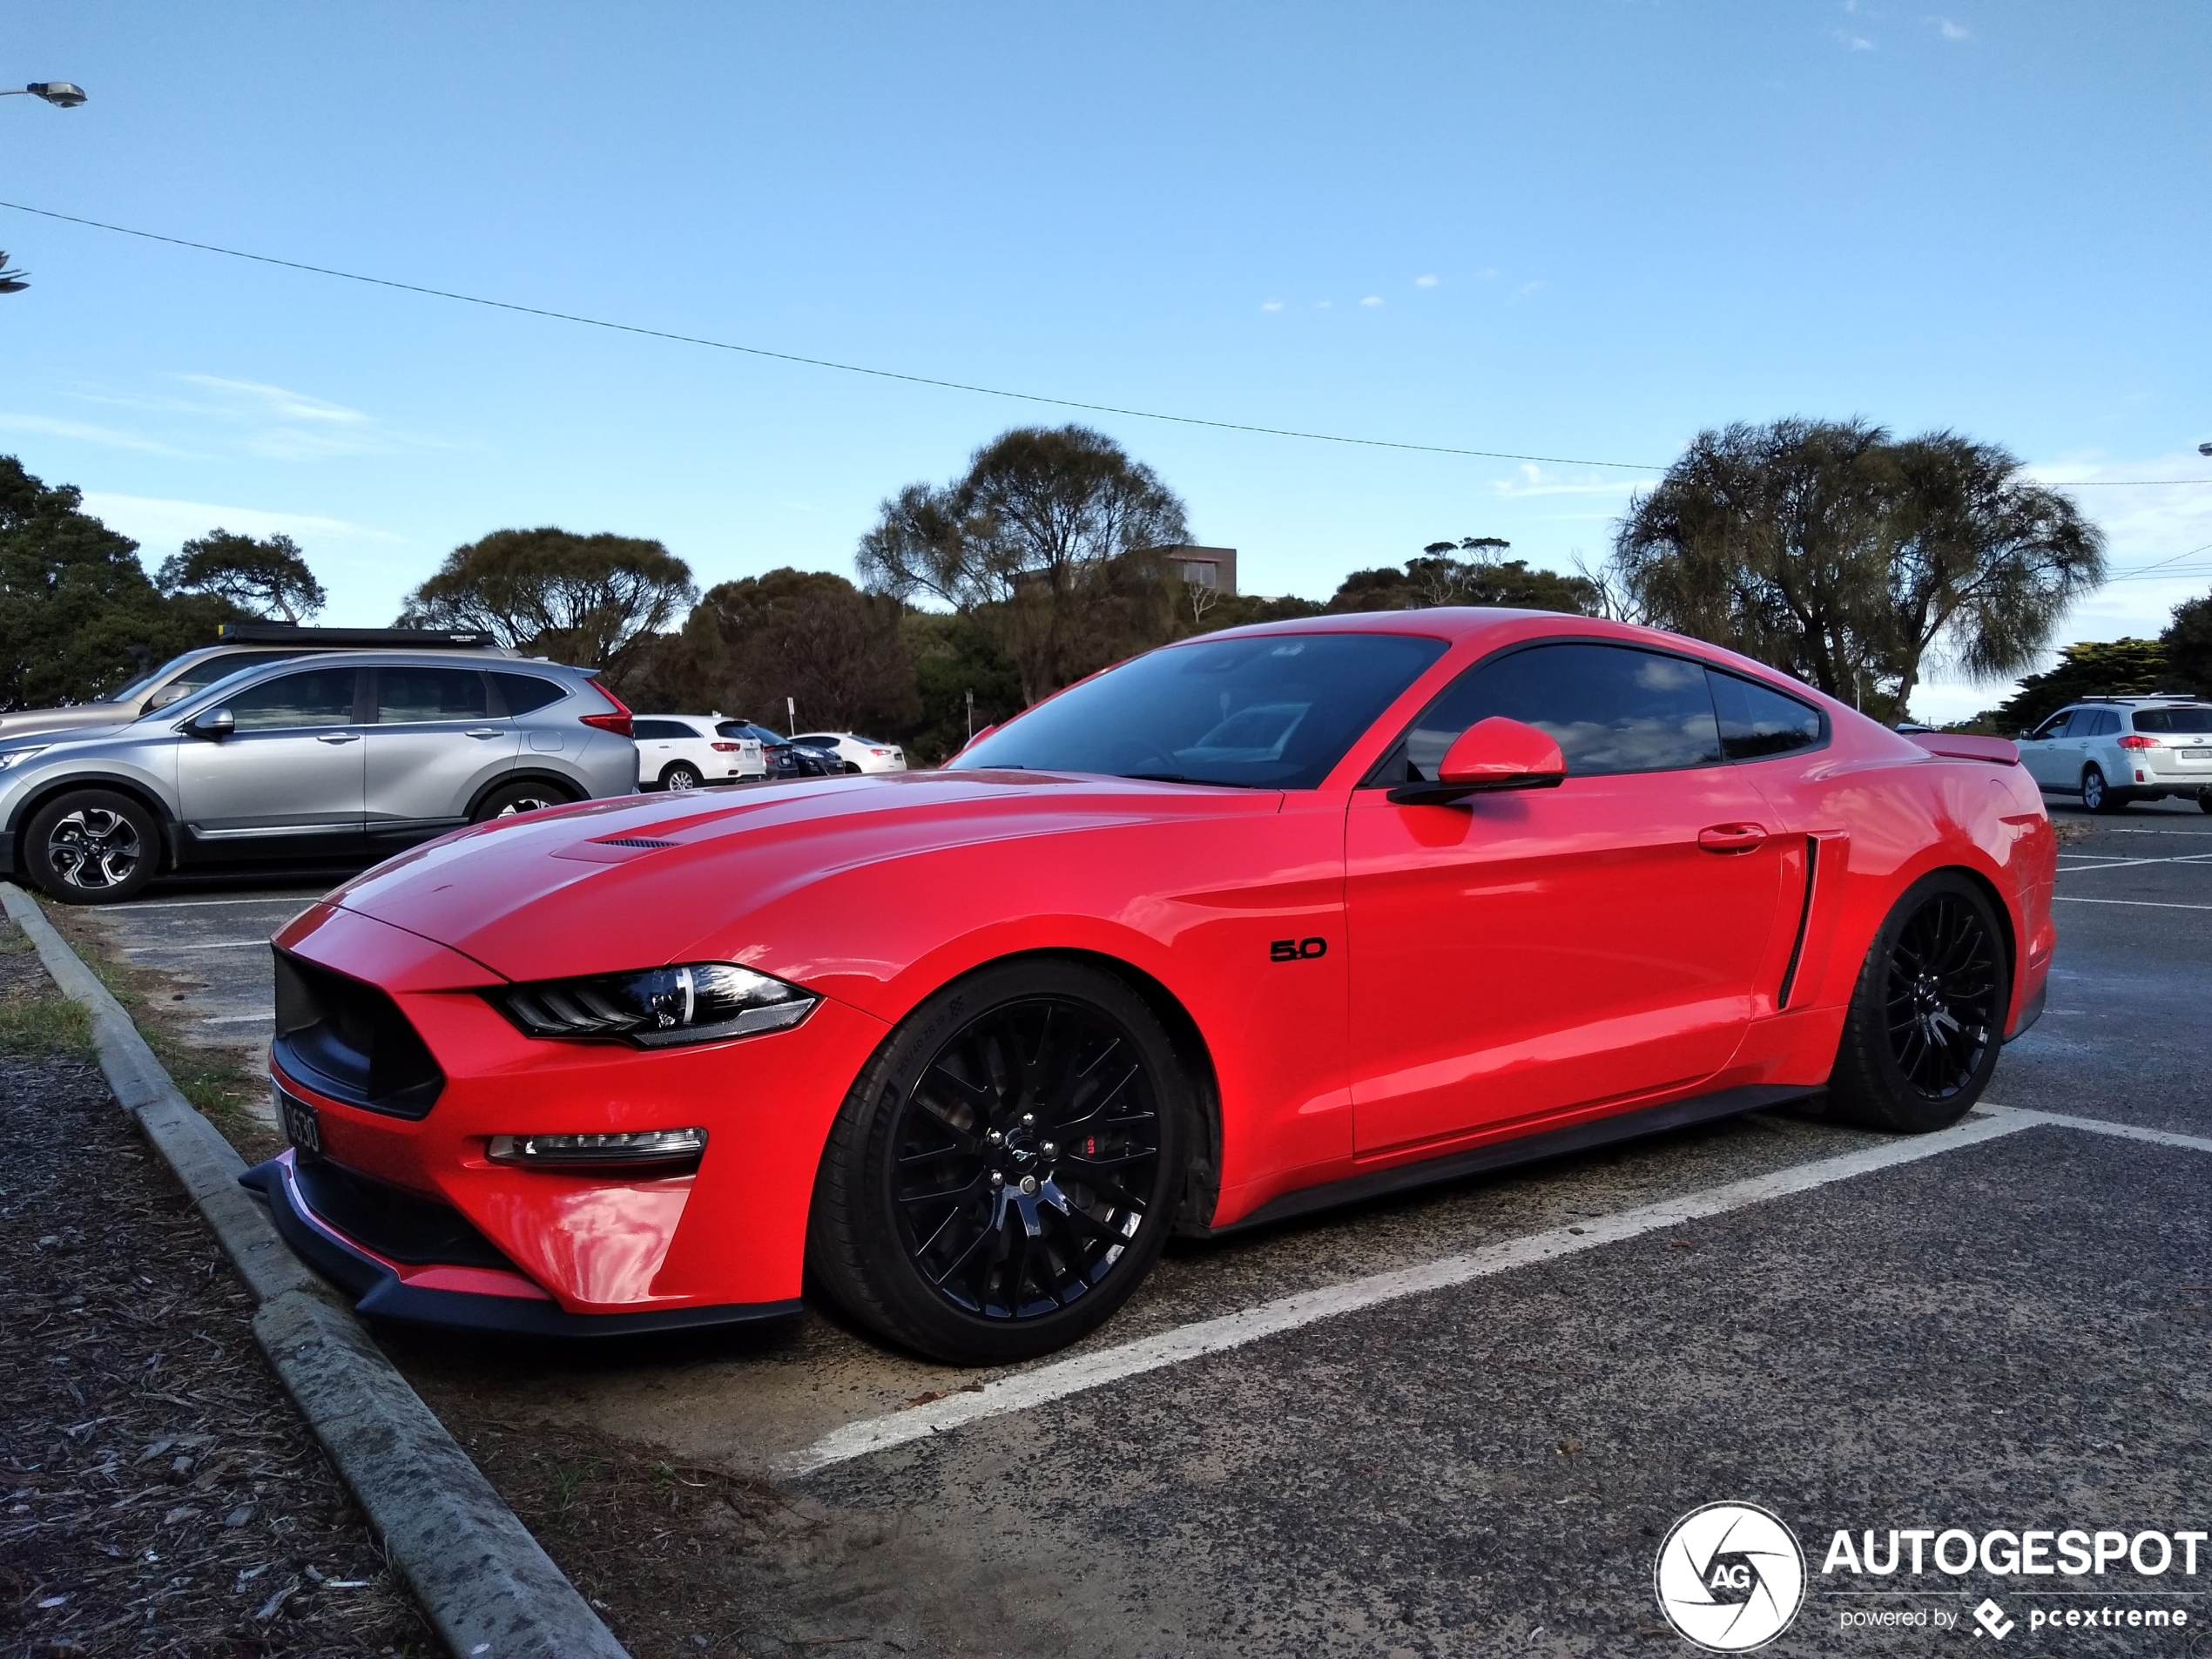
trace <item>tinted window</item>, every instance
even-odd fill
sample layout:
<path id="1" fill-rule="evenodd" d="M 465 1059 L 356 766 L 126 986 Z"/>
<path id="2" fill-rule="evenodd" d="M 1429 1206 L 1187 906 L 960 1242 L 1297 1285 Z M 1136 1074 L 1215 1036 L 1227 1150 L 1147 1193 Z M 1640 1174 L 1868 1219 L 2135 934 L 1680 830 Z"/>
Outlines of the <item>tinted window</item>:
<path id="1" fill-rule="evenodd" d="M 2086 711 L 2077 718 L 2073 734 L 2099 737 L 2118 734 L 2121 729 L 2120 717 L 2115 710 L 2105 709 Z M 2085 717 L 2088 724 L 2084 729 L 2081 722 Z"/>
<path id="2" fill-rule="evenodd" d="M 1400 634 L 1273 634 L 1204 640 L 1156 651 L 1111 669 L 1028 711 L 962 753 L 952 765 L 961 769 L 1011 767 L 1273 788 L 1313 788 L 1391 703 L 1444 652 L 1444 642 Z"/>
<path id="3" fill-rule="evenodd" d="M 1723 757 L 1729 761 L 1756 760 L 1817 745 L 1822 736 L 1822 719 L 1817 711 L 1788 696 L 1737 676 L 1708 670 L 1708 678 L 1719 724 Z"/>
<path id="4" fill-rule="evenodd" d="M 494 671 L 489 676 L 496 685 L 509 716 L 520 716 L 547 705 L 568 695 L 567 688 L 559 684 L 535 676 L 511 672 Z"/>
<path id="5" fill-rule="evenodd" d="M 2147 732 L 2195 734 L 2212 732 L 2212 706 L 2137 710 L 2134 714 L 2133 722 L 2136 731 Z"/>
<path id="6" fill-rule="evenodd" d="M 818 734 L 793 737 L 792 742 L 819 746 L 835 747 L 840 740 L 834 734 Z"/>
<path id="7" fill-rule="evenodd" d="M 1445 752 L 1458 736 L 1479 719 L 1501 715 L 1541 729 L 1560 743 L 1571 777 L 1672 770 L 1719 764 L 1720 738 L 1704 669 L 1691 662 L 1634 648 L 1570 643 L 1510 652 L 1470 669 L 1420 718 L 1377 779 L 1385 783 L 1433 781 Z"/>
<path id="8" fill-rule="evenodd" d="M 672 720 L 645 718 L 637 718 L 633 721 L 633 736 L 637 740 L 673 740 L 694 738 L 698 735 L 683 724 Z"/>
<path id="9" fill-rule="evenodd" d="M 211 658 L 192 666 L 154 693 L 150 707 L 162 709 L 231 675 L 304 654 L 295 651 L 273 650 L 269 651 L 231 652 Z M 128 701 L 168 671 L 166 666 L 115 695 L 115 701 Z"/>
<path id="10" fill-rule="evenodd" d="M 482 720 L 489 718 L 489 702 L 482 676 L 475 671 L 412 666 L 398 667 L 386 666 L 377 669 L 378 721 L 387 724 L 444 721 Z"/>
<path id="11" fill-rule="evenodd" d="M 221 705 L 231 709 L 238 731 L 322 727 L 353 724 L 356 670 L 350 666 L 288 674 L 239 691 Z"/>
<path id="12" fill-rule="evenodd" d="M 2054 717 L 2033 732 L 2030 740 L 2053 740 L 2065 736 L 2072 714 L 2072 711 L 2065 711 Z"/>
<path id="13" fill-rule="evenodd" d="M 725 738 L 760 742 L 765 744 L 780 744 L 785 740 L 768 729 L 745 721 L 728 721 L 718 725 L 716 729 L 718 734 Z"/>

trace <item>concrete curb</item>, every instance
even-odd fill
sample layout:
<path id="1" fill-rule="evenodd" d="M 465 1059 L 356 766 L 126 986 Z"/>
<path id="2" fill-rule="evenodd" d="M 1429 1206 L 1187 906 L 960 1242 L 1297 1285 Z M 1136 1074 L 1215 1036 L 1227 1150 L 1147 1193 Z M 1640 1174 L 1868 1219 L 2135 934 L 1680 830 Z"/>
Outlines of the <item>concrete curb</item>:
<path id="1" fill-rule="evenodd" d="M 112 1090 L 174 1172 L 260 1303 L 253 1328 L 270 1362 L 389 1551 L 442 1638 L 460 1659 L 628 1659 L 618 1642 L 329 1287 L 285 1246 L 263 1210 L 237 1183 L 245 1162 L 218 1130 L 180 1095 L 125 1011 L 20 887 L 0 881 L 0 904 L 31 941 L 57 987 L 89 1010 L 100 1064 Z"/>

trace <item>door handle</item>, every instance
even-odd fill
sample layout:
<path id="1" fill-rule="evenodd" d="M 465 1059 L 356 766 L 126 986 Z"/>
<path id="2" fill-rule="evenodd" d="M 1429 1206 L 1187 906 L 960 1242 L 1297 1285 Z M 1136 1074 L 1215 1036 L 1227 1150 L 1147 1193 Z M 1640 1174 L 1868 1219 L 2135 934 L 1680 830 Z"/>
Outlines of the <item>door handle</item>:
<path id="1" fill-rule="evenodd" d="M 358 733 L 341 732 L 317 733 L 317 740 L 327 744 L 344 744 L 361 740 Z"/>
<path id="2" fill-rule="evenodd" d="M 473 738 L 484 739 L 495 738 L 503 734 L 499 729 L 492 728 L 469 729 L 464 734 Z"/>
<path id="3" fill-rule="evenodd" d="M 1762 826 L 1751 824 L 1728 824 L 1706 827 L 1699 832 L 1697 840 L 1701 849 L 1716 853 L 1731 853 L 1752 851 L 1764 844 L 1768 835 Z"/>

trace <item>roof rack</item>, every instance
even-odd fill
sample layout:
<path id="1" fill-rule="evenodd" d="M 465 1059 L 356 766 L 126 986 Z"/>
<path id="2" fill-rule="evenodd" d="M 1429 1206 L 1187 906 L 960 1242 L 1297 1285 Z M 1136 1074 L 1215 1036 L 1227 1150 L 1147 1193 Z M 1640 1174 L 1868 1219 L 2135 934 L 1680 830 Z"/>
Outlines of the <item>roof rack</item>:
<path id="1" fill-rule="evenodd" d="M 222 624 L 219 631 L 219 644 L 298 644 L 338 648 L 484 649 L 496 644 L 490 631 L 480 629 L 354 628 L 327 628 L 257 620 Z"/>

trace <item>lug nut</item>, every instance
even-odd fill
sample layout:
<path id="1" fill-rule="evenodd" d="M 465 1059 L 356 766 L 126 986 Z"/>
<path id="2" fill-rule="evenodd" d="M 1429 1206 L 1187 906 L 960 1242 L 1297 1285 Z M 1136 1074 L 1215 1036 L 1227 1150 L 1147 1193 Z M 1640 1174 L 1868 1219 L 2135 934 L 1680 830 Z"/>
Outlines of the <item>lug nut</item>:
<path id="1" fill-rule="evenodd" d="M 1003 1145 L 1004 1136 L 1000 1130 L 994 1129 L 987 1132 L 986 1142 L 994 1147 Z"/>
<path id="2" fill-rule="evenodd" d="M 1002 1187 L 1005 1182 L 1005 1177 L 1001 1171 L 994 1170 L 988 1172 L 988 1185 L 995 1190 Z"/>
<path id="3" fill-rule="evenodd" d="M 1024 1176 L 1020 1182 L 1020 1190 L 1026 1195 L 1034 1195 L 1038 1190 L 1039 1183 L 1034 1176 Z"/>
<path id="4" fill-rule="evenodd" d="M 1058 1150 L 1055 1143 L 1047 1140 L 1040 1144 L 1039 1152 L 1041 1157 L 1049 1161 L 1056 1157 Z"/>

